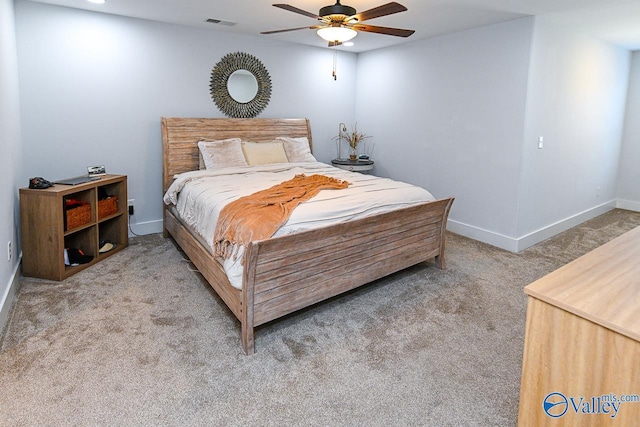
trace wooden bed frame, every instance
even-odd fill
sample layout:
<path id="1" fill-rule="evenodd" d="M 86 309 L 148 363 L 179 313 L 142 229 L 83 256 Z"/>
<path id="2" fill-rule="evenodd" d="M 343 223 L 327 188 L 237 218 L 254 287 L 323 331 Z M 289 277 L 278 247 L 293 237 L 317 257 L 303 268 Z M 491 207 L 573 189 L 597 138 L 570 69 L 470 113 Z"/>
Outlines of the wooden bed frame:
<path id="1" fill-rule="evenodd" d="M 231 286 L 221 265 L 211 254 L 172 213 L 165 205 L 163 236 L 173 238 L 241 323 L 242 346 L 246 354 L 254 353 L 254 328 L 265 323 L 434 257 L 436 266 L 445 269 L 445 236 L 446 224 L 453 197 L 430 202 L 333 226 L 252 242 L 246 247 L 242 291 Z M 163 193 L 169 188 L 175 174 L 198 169 L 199 163 L 198 140 L 216 140 L 234 137 L 256 142 L 267 142 L 281 136 L 308 138 L 311 145 L 311 133 L 308 119 L 162 118 L 163 156 Z"/>

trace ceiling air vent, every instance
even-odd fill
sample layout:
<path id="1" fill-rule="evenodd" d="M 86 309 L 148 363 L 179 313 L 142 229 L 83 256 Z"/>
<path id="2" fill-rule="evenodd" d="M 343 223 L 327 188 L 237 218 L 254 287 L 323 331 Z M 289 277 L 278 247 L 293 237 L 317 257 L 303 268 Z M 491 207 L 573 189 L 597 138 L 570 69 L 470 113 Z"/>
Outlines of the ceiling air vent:
<path id="1" fill-rule="evenodd" d="M 208 18 L 205 22 L 222 25 L 229 26 L 233 26 L 237 24 L 237 23 L 229 21 L 226 21 L 218 19 L 212 18 Z"/>

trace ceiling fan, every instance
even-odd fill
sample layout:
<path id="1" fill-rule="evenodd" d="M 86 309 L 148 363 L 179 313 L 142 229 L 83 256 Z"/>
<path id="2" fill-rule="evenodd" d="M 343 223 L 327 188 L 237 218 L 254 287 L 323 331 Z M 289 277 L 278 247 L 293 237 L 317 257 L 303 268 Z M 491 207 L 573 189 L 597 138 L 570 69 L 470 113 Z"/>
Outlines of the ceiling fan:
<path id="1" fill-rule="evenodd" d="M 273 4 L 273 6 L 309 17 L 321 21 L 319 25 L 261 32 L 261 34 L 270 34 L 307 29 L 313 29 L 317 30 L 318 35 L 329 42 L 329 46 L 337 46 L 351 39 L 357 35 L 357 31 L 361 31 L 401 37 L 409 37 L 416 31 L 412 30 L 367 25 L 362 23 L 367 20 L 406 11 L 406 7 L 396 2 L 392 2 L 358 13 L 355 8 L 342 4 L 337 0 L 334 5 L 322 7 L 317 15 L 287 4 Z"/>

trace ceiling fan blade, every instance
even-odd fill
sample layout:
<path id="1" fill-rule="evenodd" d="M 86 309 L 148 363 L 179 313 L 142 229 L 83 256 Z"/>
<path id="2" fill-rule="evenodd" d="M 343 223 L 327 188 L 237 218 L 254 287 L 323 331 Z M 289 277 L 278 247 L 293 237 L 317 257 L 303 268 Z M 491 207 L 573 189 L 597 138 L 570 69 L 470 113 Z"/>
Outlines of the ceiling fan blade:
<path id="1" fill-rule="evenodd" d="M 309 12 L 303 10 L 287 4 L 273 4 L 273 6 L 289 11 L 296 13 L 301 14 L 305 16 L 320 20 L 322 19 L 321 17 L 313 13 Z"/>
<path id="2" fill-rule="evenodd" d="M 305 29 L 318 29 L 324 27 L 321 25 L 316 25 L 312 26 L 308 26 L 295 28 L 276 30 L 268 31 L 261 32 L 260 34 L 272 34 L 285 32 L 294 31 Z"/>
<path id="3" fill-rule="evenodd" d="M 387 35 L 402 37 L 408 37 L 412 35 L 416 30 L 411 30 L 394 28 L 375 26 L 368 25 L 362 24 L 357 24 L 349 27 L 359 31 L 369 32 Z"/>
<path id="4" fill-rule="evenodd" d="M 363 21 L 379 17 L 397 13 L 407 11 L 406 7 L 396 2 L 392 2 L 376 7 L 349 17 L 346 21 L 348 22 L 354 19 L 358 22 L 363 22 Z"/>

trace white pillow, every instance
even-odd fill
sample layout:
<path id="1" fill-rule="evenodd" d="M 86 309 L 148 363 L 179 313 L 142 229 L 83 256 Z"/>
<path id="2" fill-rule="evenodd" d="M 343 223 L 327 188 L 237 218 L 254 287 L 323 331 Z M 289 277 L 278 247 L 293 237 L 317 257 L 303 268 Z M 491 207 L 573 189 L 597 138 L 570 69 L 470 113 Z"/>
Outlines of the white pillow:
<path id="1" fill-rule="evenodd" d="M 316 158 L 312 155 L 307 137 L 292 138 L 286 137 L 279 137 L 275 139 L 278 140 L 283 141 L 284 148 L 289 162 L 317 162 Z"/>
<path id="2" fill-rule="evenodd" d="M 232 138 L 230 139 L 211 141 L 199 141 L 198 146 L 206 169 L 210 170 L 229 167 L 243 166 L 247 166 L 243 153 L 241 145 L 241 140 L 238 138 Z"/>
<path id="3" fill-rule="evenodd" d="M 277 163 L 288 163 L 288 159 L 284 149 L 282 141 L 264 142 L 257 143 L 255 142 L 248 142 L 242 141 L 242 150 L 247 163 L 250 165 L 257 165 Z"/>

